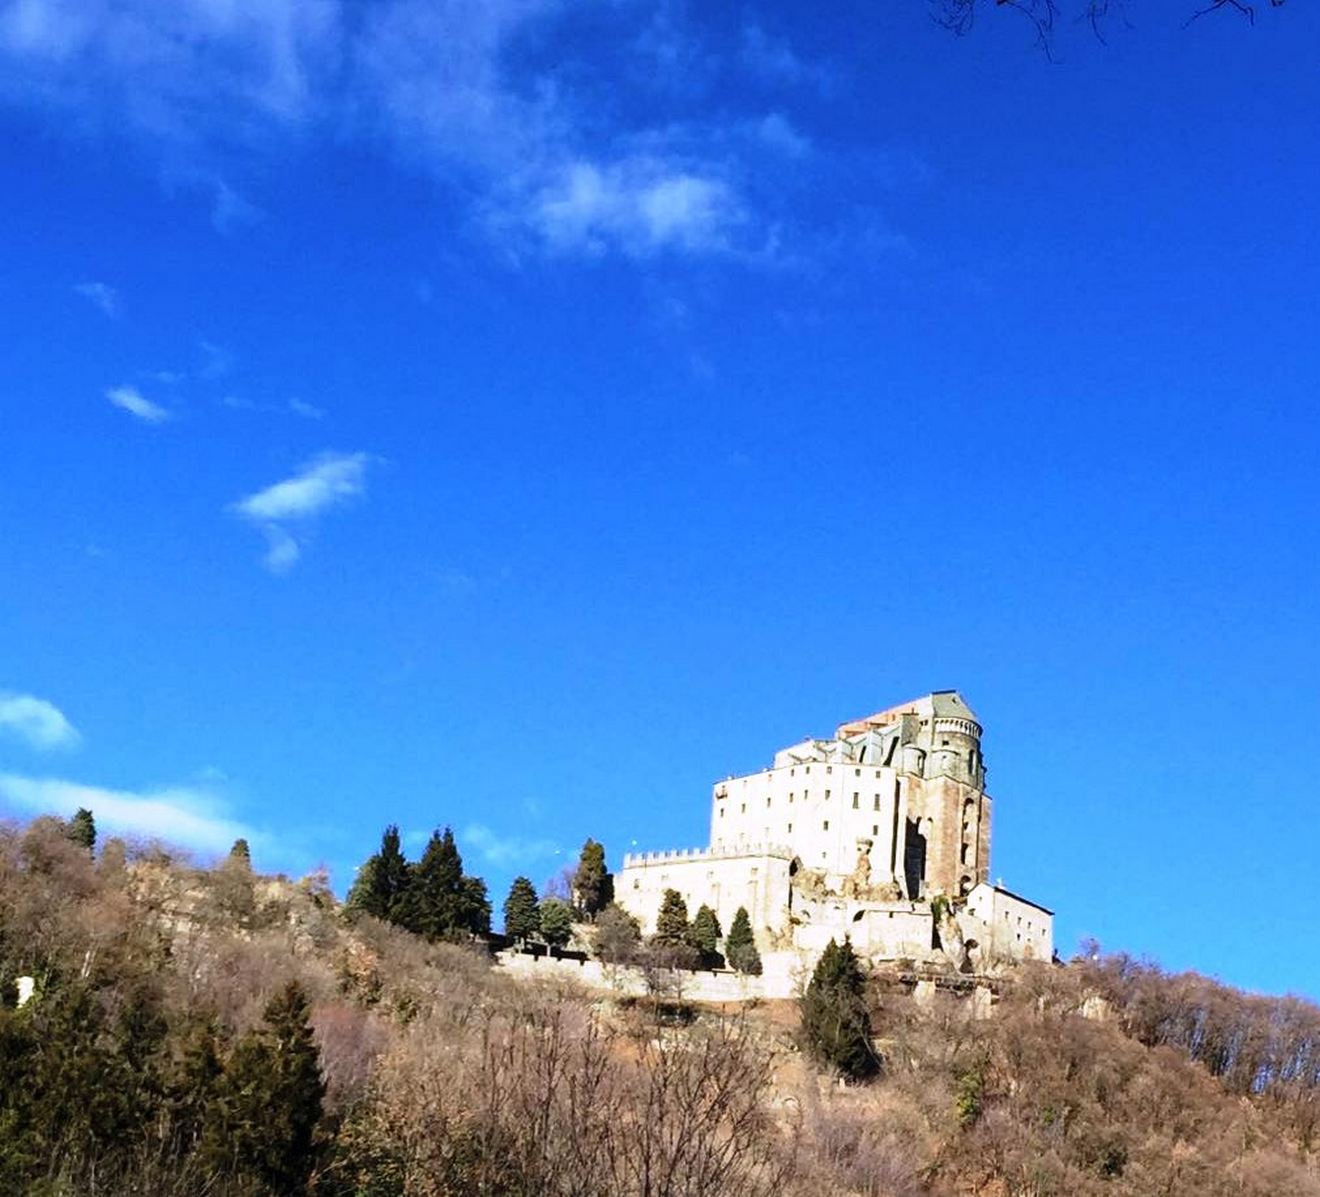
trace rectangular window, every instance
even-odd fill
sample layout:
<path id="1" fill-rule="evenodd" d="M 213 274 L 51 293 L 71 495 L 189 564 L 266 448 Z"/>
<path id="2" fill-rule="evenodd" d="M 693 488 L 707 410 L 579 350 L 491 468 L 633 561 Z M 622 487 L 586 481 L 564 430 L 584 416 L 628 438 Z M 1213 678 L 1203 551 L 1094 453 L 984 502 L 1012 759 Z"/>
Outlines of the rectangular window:
<path id="1" fill-rule="evenodd" d="M 854 792 L 852 798 L 852 805 L 853 809 L 859 809 L 859 794 L 856 792 Z"/>
<path id="2" fill-rule="evenodd" d="M 872 830 L 872 836 L 878 836 L 878 825 L 873 825 Z"/>
<path id="3" fill-rule="evenodd" d="M 787 825 L 787 830 L 790 835 L 792 832 L 793 828 L 792 822 Z"/>
<path id="4" fill-rule="evenodd" d="M 873 811 L 880 811 L 880 797 L 878 793 L 873 795 Z"/>
<path id="5" fill-rule="evenodd" d="M 746 805 L 744 802 L 740 807 L 740 813 L 745 814 L 746 810 Z"/>
<path id="6" fill-rule="evenodd" d="M 861 772 L 859 768 L 856 768 L 854 772 L 855 772 L 855 776 L 860 776 L 860 772 Z"/>
<path id="7" fill-rule="evenodd" d="M 767 796 L 766 801 L 766 806 L 768 809 L 771 805 L 771 798 Z"/>
<path id="8" fill-rule="evenodd" d="M 831 791 L 827 789 L 824 793 L 824 798 L 828 801 L 831 795 Z"/>
<path id="9" fill-rule="evenodd" d="M 805 772 L 806 774 L 810 774 L 811 768 L 809 765 L 805 767 Z"/>
<path id="10" fill-rule="evenodd" d="M 829 821 L 824 819 L 823 826 L 823 830 L 828 831 L 829 829 Z"/>
<path id="11" fill-rule="evenodd" d="M 827 775 L 832 773 L 832 766 L 828 765 L 827 766 Z"/>

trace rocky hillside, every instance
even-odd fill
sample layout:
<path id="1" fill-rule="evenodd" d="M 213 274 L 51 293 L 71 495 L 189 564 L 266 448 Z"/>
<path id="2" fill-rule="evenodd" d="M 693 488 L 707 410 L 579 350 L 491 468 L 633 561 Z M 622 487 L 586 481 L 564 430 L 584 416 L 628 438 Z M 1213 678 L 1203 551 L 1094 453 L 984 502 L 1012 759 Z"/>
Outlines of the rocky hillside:
<path id="1" fill-rule="evenodd" d="M 438 943 L 341 909 L 320 877 L 296 882 L 256 875 L 241 855 L 204 870 L 157 849 L 90 851 L 54 819 L 0 831 L 0 1193 L 107 1194 L 560 1195 L 564 1197 L 739 1197 L 852 1194 L 880 1197 L 1107 1195 L 1320 1197 L 1314 1141 L 1320 1083 L 1320 1010 L 1300 1001 L 1251 998 L 1198 977 L 1172 977 L 1120 957 L 1025 969 L 1006 979 L 990 1012 L 950 988 L 916 1001 L 901 977 L 870 976 L 864 994 L 877 1067 L 869 1081 L 846 1085 L 802 1048 L 797 1003 L 717 1010 L 646 999 L 619 1002 L 557 984 L 510 980 L 481 945 Z"/>

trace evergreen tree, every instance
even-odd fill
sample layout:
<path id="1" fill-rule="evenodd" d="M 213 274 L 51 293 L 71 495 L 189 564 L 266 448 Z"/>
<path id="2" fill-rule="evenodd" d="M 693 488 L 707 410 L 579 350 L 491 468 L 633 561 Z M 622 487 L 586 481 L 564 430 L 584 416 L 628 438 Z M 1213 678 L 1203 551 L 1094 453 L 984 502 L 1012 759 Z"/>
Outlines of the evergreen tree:
<path id="1" fill-rule="evenodd" d="M 491 919 L 492 909 L 485 881 L 481 878 L 466 875 L 462 878 L 463 898 L 460 927 L 474 935 L 489 935 L 491 930 Z"/>
<path id="2" fill-rule="evenodd" d="M 368 914 L 384 921 L 399 922 L 403 917 L 409 886 L 411 870 L 401 850 L 398 825 L 389 825 L 383 834 L 380 851 L 369 858 L 361 867 L 348 895 L 347 904 L 349 909 Z"/>
<path id="3" fill-rule="evenodd" d="M 702 965 L 708 967 L 718 967 L 722 959 L 718 950 L 718 941 L 722 933 L 718 918 L 713 910 L 707 905 L 703 904 L 699 909 L 689 929 L 689 943 L 698 952 Z"/>
<path id="4" fill-rule="evenodd" d="M 571 936 L 573 916 L 568 904 L 559 899 L 549 898 L 540 905 L 540 934 L 546 943 L 553 947 L 562 947 L 567 944 Z"/>
<path id="5" fill-rule="evenodd" d="M 679 892 L 673 889 L 665 889 L 657 919 L 656 930 L 652 938 L 653 944 L 665 946 L 673 946 L 684 945 L 688 942 L 689 928 L 686 904 Z"/>
<path id="6" fill-rule="evenodd" d="M 465 926 L 466 896 L 463 883 L 462 861 L 450 827 L 433 833 L 420 859 L 412 872 L 407 901 L 403 907 L 401 922 L 407 929 L 430 940 L 454 935 Z"/>
<path id="7" fill-rule="evenodd" d="M 96 839 L 96 831 L 95 822 L 92 812 L 85 808 L 79 808 L 72 817 L 67 826 L 67 834 L 69 839 L 90 851 L 94 850 Z"/>
<path id="8" fill-rule="evenodd" d="M 762 965 L 759 953 L 756 947 L 748 913 L 744 907 L 739 907 L 725 941 L 725 955 L 730 966 L 741 973 L 753 975 L 761 975 Z"/>
<path id="9" fill-rule="evenodd" d="M 821 1064 L 836 1070 L 849 1079 L 865 1079 L 878 1071 L 879 1061 L 872 1044 L 870 1020 L 865 991 L 865 977 L 850 941 L 846 938 L 841 946 L 831 939 L 817 964 L 802 1001 L 802 1034 L 806 1048 Z"/>
<path id="10" fill-rule="evenodd" d="M 222 1175 L 247 1185 L 254 1182 L 278 1193 L 295 1193 L 304 1186 L 314 1161 L 313 1133 L 320 1119 L 325 1090 L 304 993 L 297 982 L 290 982 L 266 1007 L 263 1025 L 246 1034 L 236 1045 L 217 1084 L 216 1097 L 208 1114 L 200 1150 L 204 1161 Z"/>
<path id="11" fill-rule="evenodd" d="M 236 866 L 251 869 L 251 858 L 249 845 L 245 838 L 239 838 L 233 843 L 227 860 Z"/>
<path id="12" fill-rule="evenodd" d="M 536 933 L 540 925 L 539 903 L 533 883 L 526 876 L 518 876 L 513 882 L 503 907 L 504 934 L 514 940 L 525 940 Z"/>
<path id="13" fill-rule="evenodd" d="M 613 879 L 607 868 L 604 846 L 589 837 L 584 843 L 571 885 L 573 898 L 582 915 L 589 919 L 593 918 L 613 900 Z"/>

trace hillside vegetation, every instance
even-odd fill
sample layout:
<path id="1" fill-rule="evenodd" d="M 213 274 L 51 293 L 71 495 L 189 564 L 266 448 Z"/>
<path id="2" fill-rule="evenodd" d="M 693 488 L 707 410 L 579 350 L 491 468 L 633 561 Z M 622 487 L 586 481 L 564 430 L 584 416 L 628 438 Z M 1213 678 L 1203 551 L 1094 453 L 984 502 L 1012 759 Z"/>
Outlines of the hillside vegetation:
<path id="1" fill-rule="evenodd" d="M 897 979 L 878 973 L 866 983 L 865 1009 L 846 1009 L 849 1027 L 871 1023 L 870 1080 L 844 1086 L 803 1049 L 797 1005 L 772 1002 L 751 1010 L 676 1009 L 659 1002 L 618 1003 L 562 985 L 511 982 L 480 945 L 437 942 L 339 905 L 321 877 L 295 883 L 254 874 L 243 851 L 208 870 L 154 848 L 131 850 L 113 841 L 95 853 L 71 826 L 49 819 L 0 830 L 0 1193 L 56 1195 L 264 1195 L 647 1197 L 754 1197 L 856 1194 L 870 1197 L 1144 1195 L 1175 1197 L 1320 1197 L 1315 1145 L 1320 1081 L 1320 1009 L 1298 1000 L 1253 998 L 1196 976 L 1171 976 L 1122 956 L 1024 968 L 1006 981 L 990 1018 L 973 1019 L 971 1002 L 952 995 L 917 1004 Z M 818 995 L 807 1007 L 811 1027 L 829 1023 Z M 20 1007 L 18 981 L 29 976 L 36 990 Z"/>

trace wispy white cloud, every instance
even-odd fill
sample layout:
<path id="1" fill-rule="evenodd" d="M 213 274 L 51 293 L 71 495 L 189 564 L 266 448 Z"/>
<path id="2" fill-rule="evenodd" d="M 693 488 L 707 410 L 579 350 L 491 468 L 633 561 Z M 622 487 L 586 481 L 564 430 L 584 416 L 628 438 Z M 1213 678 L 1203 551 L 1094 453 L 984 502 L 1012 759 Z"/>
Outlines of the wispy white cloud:
<path id="1" fill-rule="evenodd" d="M 170 418 L 169 410 L 145 398 L 137 388 L 129 385 L 124 385 L 108 389 L 104 394 L 111 404 L 127 412 L 143 422 L 154 424 L 164 422 Z"/>
<path id="2" fill-rule="evenodd" d="M 494 831 L 486 825 L 474 823 L 465 828 L 459 840 L 460 847 L 465 851 L 474 852 L 484 864 L 500 868 L 532 865 L 560 854 L 561 850 L 552 840 L 518 835 L 503 835 Z"/>
<path id="3" fill-rule="evenodd" d="M 305 419 L 314 420 L 321 420 L 326 415 L 322 408 L 298 398 L 293 398 L 288 401 L 287 406 L 288 411 Z"/>
<path id="4" fill-rule="evenodd" d="M 222 852 L 240 837 L 254 841 L 260 838 L 251 828 L 231 817 L 224 803 L 212 793 L 195 787 L 171 787 L 145 792 L 114 790 L 61 779 L 0 774 L 0 800 L 31 814 L 51 813 L 69 817 L 81 807 L 92 811 L 102 832 L 143 836 L 207 852 Z"/>
<path id="5" fill-rule="evenodd" d="M 719 250 L 729 248 L 733 231 L 747 218 L 730 184 L 709 174 L 689 171 L 657 157 L 636 156 L 605 166 L 584 160 L 567 164 L 530 198 L 522 217 L 554 250 L 583 250 L 597 254 L 616 247 L 635 257 L 670 248 L 689 250 Z"/>
<path id="6" fill-rule="evenodd" d="M 113 318 L 119 315 L 121 309 L 118 292 L 108 284 L 96 281 L 89 281 L 75 285 L 74 291 L 98 308 L 105 316 Z"/>
<path id="7" fill-rule="evenodd" d="M 367 453 L 323 453 L 292 476 L 241 499 L 233 505 L 234 512 L 261 529 L 269 542 L 264 564 L 274 573 L 283 573 L 292 568 L 301 557 L 301 542 L 288 525 L 304 530 L 318 516 L 363 494 L 365 490 L 365 473 L 372 459 Z"/>
<path id="8" fill-rule="evenodd" d="M 82 738 L 61 710 L 49 701 L 25 694 L 0 691 L 0 730 L 25 741 L 32 748 L 44 751 L 76 747 Z"/>
<path id="9" fill-rule="evenodd" d="M 363 8 L 343 0 L 0 0 L 0 98 L 77 113 L 81 125 L 101 123 L 153 140 L 165 174 L 209 196 L 217 228 L 231 229 L 260 215 L 231 180 L 244 177 L 242 156 L 264 154 L 293 138 L 354 136 L 385 144 L 408 166 L 459 184 L 472 201 L 476 223 L 516 256 L 530 249 L 591 255 L 740 255 L 750 262 L 769 239 L 768 196 L 753 158 L 759 151 L 800 152 L 803 138 L 784 117 L 766 118 L 757 151 L 749 139 L 729 136 L 757 116 L 729 114 L 696 131 L 627 116 L 627 103 L 599 103 L 573 43 L 547 55 L 563 18 L 583 19 L 583 7 L 568 0 L 381 0 Z M 679 3 L 615 8 L 612 33 L 670 66 L 635 83 L 653 98 L 656 73 L 688 80 L 670 91 L 681 102 L 721 58 L 694 30 Z M 730 51 L 749 70 L 778 81 L 812 77 L 813 67 L 781 40 L 750 24 Z"/>

